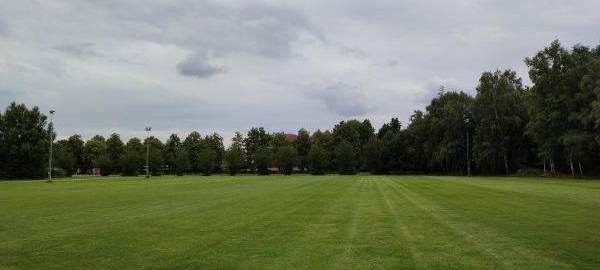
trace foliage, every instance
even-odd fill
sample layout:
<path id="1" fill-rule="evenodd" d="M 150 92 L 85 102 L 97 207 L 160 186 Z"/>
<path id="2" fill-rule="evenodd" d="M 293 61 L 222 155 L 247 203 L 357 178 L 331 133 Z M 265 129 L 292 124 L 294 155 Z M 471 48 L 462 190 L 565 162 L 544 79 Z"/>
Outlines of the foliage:
<path id="1" fill-rule="evenodd" d="M 352 145 L 349 141 L 343 140 L 338 145 L 335 150 L 335 157 L 337 169 L 339 174 L 343 174 L 347 175 L 356 173 L 356 154 L 355 150 Z"/>
<path id="2" fill-rule="evenodd" d="M 17 104 L 13 101 L 0 116 L 0 178 L 17 179 L 25 179 L 42 178 L 46 175 L 49 144 L 50 138 L 46 123 L 47 117 L 41 113 L 37 107 L 29 109 L 23 104 Z"/>
<path id="3" fill-rule="evenodd" d="M 320 145 L 316 144 L 310 147 L 307 157 L 308 163 L 308 169 L 312 175 L 324 175 L 329 167 L 329 160 L 330 158 L 326 150 L 324 150 Z"/>
<path id="4" fill-rule="evenodd" d="M 280 147 L 276 155 L 278 167 L 280 172 L 286 175 L 289 175 L 293 173 L 294 166 L 297 164 L 297 154 L 296 150 L 293 146 L 289 145 L 287 146 Z"/>
<path id="5" fill-rule="evenodd" d="M 235 175 L 239 172 L 242 167 L 243 158 L 242 155 L 242 150 L 238 147 L 232 145 L 226 152 L 225 155 L 225 161 L 227 165 L 228 171 L 230 175 Z"/>
<path id="6" fill-rule="evenodd" d="M 257 149 L 254 155 L 254 160 L 257 172 L 260 175 L 268 175 L 272 160 L 272 150 L 267 147 L 262 146 L 258 148 Z"/>
<path id="7" fill-rule="evenodd" d="M 300 170 L 300 171 L 304 172 L 305 170 L 308 166 L 308 159 L 307 161 L 309 151 L 311 147 L 310 134 L 306 129 L 302 128 L 298 131 L 298 136 L 294 143 L 296 147 L 296 151 L 298 155 L 298 166 Z"/>

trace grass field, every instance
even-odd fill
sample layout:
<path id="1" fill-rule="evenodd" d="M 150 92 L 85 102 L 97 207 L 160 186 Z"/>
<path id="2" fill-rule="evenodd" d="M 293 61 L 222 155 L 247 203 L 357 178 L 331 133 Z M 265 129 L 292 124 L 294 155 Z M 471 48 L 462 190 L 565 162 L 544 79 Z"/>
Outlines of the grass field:
<path id="1" fill-rule="evenodd" d="M 0 182 L 0 269 L 83 269 L 95 268 L 118 269 L 366 269 L 443 268 L 468 269 L 600 269 L 600 182 L 592 181 L 510 178 L 476 178 L 409 176 L 274 176 L 219 176 L 203 177 L 107 178 L 59 180 L 51 184 L 40 181 L 22 182 Z"/>

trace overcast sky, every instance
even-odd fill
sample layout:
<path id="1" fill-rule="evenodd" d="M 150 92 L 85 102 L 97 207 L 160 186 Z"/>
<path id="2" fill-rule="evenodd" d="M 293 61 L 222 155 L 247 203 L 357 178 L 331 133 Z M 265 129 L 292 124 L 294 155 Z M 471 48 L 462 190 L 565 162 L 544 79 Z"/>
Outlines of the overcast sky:
<path id="1" fill-rule="evenodd" d="M 13 101 L 39 107 L 43 111 L 56 110 L 55 125 L 61 139 L 77 133 L 87 138 L 97 134 L 107 136 L 116 131 L 125 141 L 132 136 L 145 137 L 145 126 L 153 127 L 152 134 L 164 140 L 173 132 L 183 138 L 193 130 L 205 135 L 216 131 L 228 140 L 236 130 L 245 134 L 252 126 L 263 126 L 267 131 L 295 133 L 301 126 L 311 131 L 330 128 L 343 119 L 370 119 L 376 129 L 393 117 L 398 117 L 405 127 L 412 112 L 425 107 L 441 86 L 474 94 L 481 72 L 512 68 L 529 84 L 524 58 L 532 55 L 558 38 L 566 48 L 578 43 L 588 46 L 600 45 L 600 1 L 513 0 L 499 1 L 336 0 L 264 1 L 174 1 L 170 0 L 58 1 L 0 1 L 0 106 L 2 111 Z"/>

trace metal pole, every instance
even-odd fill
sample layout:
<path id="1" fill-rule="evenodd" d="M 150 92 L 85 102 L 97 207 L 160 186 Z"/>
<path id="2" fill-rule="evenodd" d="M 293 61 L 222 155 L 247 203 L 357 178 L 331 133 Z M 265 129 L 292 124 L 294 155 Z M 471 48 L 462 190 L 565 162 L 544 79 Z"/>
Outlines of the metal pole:
<path id="1" fill-rule="evenodd" d="M 150 130 L 151 132 L 151 127 L 146 127 L 147 136 L 146 141 L 147 148 L 146 155 L 146 176 L 144 177 L 148 178 L 150 177 L 149 172 L 150 172 L 149 163 L 149 139 L 148 141 L 149 135 Z"/>
<path id="2" fill-rule="evenodd" d="M 470 141 L 469 134 L 469 119 L 466 119 L 467 129 L 467 168 L 467 176 L 469 176 L 471 175 L 470 158 L 470 149 L 469 145 Z"/>
<path id="3" fill-rule="evenodd" d="M 52 181 L 52 166 L 53 146 L 53 140 L 54 136 L 53 135 L 53 115 L 55 111 L 53 110 L 51 110 L 49 111 L 50 115 L 50 121 L 49 130 L 50 140 L 49 155 L 48 174 L 48 182 L 51 183 Z"/>

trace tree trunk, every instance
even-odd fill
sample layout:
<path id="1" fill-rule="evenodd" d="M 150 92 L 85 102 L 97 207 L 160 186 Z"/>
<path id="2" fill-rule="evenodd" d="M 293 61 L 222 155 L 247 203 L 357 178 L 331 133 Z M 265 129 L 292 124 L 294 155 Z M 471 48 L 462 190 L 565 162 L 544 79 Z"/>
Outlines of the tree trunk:
<path id="1" fill-rule="evenodd" d="M 509 170 L 507 156 L 505 153 L 503 156 L 504 160 L 504 164 L 507 176 L 508 174 L 509 176 Z"/>
<path id="2" fill-rule="evenodd" d="M 551 174 L 555 175 L 553 174 L 555 174 L 555 168 L 553 160 L 554 159 L 550 159 L 550 166 Z"/>
<path id="3" fill-rule="evenodd" d="M 579 169 L 580 175 L 581 176 L 583 177 L 583 168 L 580 160 L 578 160 Z"/>
<path id="4" fill-rule="evenodd" d="M 544 157 L 543 164 L 543 174 L 545 177 L 546 173 L 546 160 Z"/>
<path id="5" fill-rule="evenodd" d="M 573 178 L 575 175 L 575 173 L 572 159 L 569 159 L 570 168 L 572 173 Z"/>
<path id="6" fill-rule="evenodd" d="M 543 162 L 543 174 L 545 177 L 546 173 L 546 159 L 544 159 Z"/>

